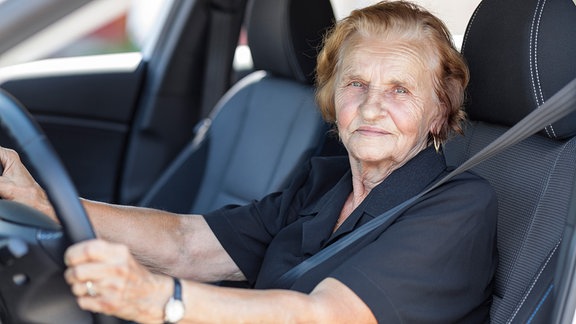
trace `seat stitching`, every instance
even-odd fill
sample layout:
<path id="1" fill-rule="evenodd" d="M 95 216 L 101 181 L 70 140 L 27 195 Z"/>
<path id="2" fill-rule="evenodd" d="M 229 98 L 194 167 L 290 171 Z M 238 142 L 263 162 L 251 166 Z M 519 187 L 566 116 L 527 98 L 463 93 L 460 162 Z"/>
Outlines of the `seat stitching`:
<path id="1" fill-rule="evenodd" d="M 540 78 L 538 62 L 538 49 L 539 33 L 542 15 L 545 6 L 547 1 L 544 0 L 540 9 L 538 13 L 538 19 L 536 24 L 536 28 L 534 36 L 534 61 L 535 65 L 534 69 L 537 83 L 538 87 L 538 91 L 540 98 L 539 104 L 544 104 L 544 98 Z"/>
<path id="2" fill-rule="evenodd" d="M 537 213 L 538 209 L 538 202 L 529 215 L 530 217 L 530 221 L 522 238 L 522 243 L 518 248 L 514 254 L 514 259 L 511 263 L 510 270 L 516 269 L 518 261 L 520 255 L 526 248 L 526 238 L 529 234 L 534 226 L 534 219 L 533 215 Z M 512 270 L 506 273 L 504 288 L 504 292 L 503 295 L 505 295 L 509 285 L 512 274 Z M 545 187 L 540 193 L 538 199 L 539 202 L 542 198 L 543 194 L 546 190 Z M 548 186 L 549 181 L 550 171 L 549 171 L 547 176 L 546 187 Z"/>
<path id="3" fill-rule="evenodd" d="M 546 4 L 546 0 L 542 1 L 538 0 L 532 21 L 530 31 L 530 36 L 529 57 L 531 80 L 534 94 L 537 106 L 539 106 L 544 103 L 544 98 L 540 79 L 538 61 L 538 47 L 539 33 L 542 15 Z M 552 125 L 547 125 L 544 129 L 548 138 L 556 138 L 556 135 Z"/>
<path id="4" fill-rule="evenodd" d="M 567 141 L 562 147 L 560 151 L 556 156 L 553 166 L 549 169 L 547 177 L 546 186 L 540 193 L 539 201 L 542 199 L 542 196 L 548 186 L 550 182 L 550 175 L 554 169 L 556 169 L 559 160 L 562 155 L 565 155 L 566 151 L 571 150 L 572 145 L 570 143 L 573 141 Z M 523 240 L 522 245 L 517 251 L 515 259 L 510 269 L 514 269 L 521 251 L 525 249 L 525 240 Z M 524 302 L 527 297 L 527 293 L 526 293 L 516 310 L 512 315 L 511 320 L 515 317 L 521 306 Z M 534 218 L 531 218 L 530 225 L 525 233 L 529 233 L 534 224 Z M 508 282 L 510 278 L 510 274 L 507 274 L 507 277 L 505 281 L 505 291 L 508 286 Z M 539 204 L 536 204 L 536 208 L 534 211 L 536 214 Z M 530 291 L 535 282 L 534 280 L 529 290 Z M 554 250 L 555 250 L 560 243 L 558 241 Z"/>
<path id="5" fill-rule="evenodd" d="M 469 34 L 469 33 L 480 9 L 484 2 L 482 0 L 474 12 L 471 18 L 465 33 L 463 41 L 461 48 L 461 53 L 464 53 L 467 42 L 467 41 Z"/>
<path id="6" fill-rule="evenodd" d="M 531 81 L 534 95 L 536 102 L 536 106 L 540 105 L 540 97 L 537 91 L 537 84 L 536 86 L 537 81 L 535 75 L 535 55 L 536 49 L 534 48 L 535 38 L 536 40 L 535 33 L 535 28 L 537 24 L 537 17 L 539 16 L 539 12 L 538 8 L 540 7 L 541 0 L 538 0 L 538 2 L 535 9 L 530 28 L 529 55 L 529 61 Z"/>
<path id="7" fill-rule="evenodd" d="M 535 39 L 535 52 L 534 57 L 536 70 L 535 70 L 538 83 L 538 87 L 540 95 L 541 103 L 539 104 L 543 104 L 545 100 L 544 98 L 541 81 L 540 80 L 540 76 L 538 62 L 538 48 L 539 34 L 544 7 L 547 5 L 547 1 L 545 0 L 544 1 L 541 8 L 539 13 L 536 32 Z M 545 127 L 548 136 L 553 138 L 557 138 L 554 128 L 552 124 L 551 124 Z"/>
<path id="8" fill-rule="evenodd" d="M 544 302 L 547 300 L 551 293 L 554 286 L 554 284 L 550 284 L 550 285 L 546 291 L 545 294 L 540 301 L 530 317 L 527 321 L 527 323 L 531 323 L 534 318 L 536 315 L 540 310 Z"/>
<path id="9" fill-rule="evenodd" d="M 557 136 L 555 132 L 554 128 L 552 124 L 551 124 L 547 126 L 546 125 L 547 135 L 548 133 L 548 129 L 550 129 L 551 134 L 552 132 L 552 137 L 555 138 L 557 138 Z"/>
<path id="10" fill-rule="evenodd" d="M 553 249 L 549 254 L 544 265 L 541 267 L 535 279 L 533 280 L 532 280 L 531 284 L 519 303 L 512 315 L 507 322 L 507 323 L 511 323 L 517 315 L 534 287 L 536 283 L 544 271 L 547 267 L 549 263 L 556 251 L 560 244 L 562 240 L 561 238 L 556 244 Z"/>

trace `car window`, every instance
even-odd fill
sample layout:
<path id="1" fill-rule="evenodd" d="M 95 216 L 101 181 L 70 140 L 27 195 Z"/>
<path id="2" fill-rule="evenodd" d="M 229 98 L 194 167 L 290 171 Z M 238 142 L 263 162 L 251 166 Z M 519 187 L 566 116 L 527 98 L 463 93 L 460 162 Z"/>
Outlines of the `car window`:
<path id="1" fill-rule="evenodd" d="M 92 0 L 80 0 L 76 1 L 66 0 L 38 0 L 32 1 L 2 0 L 0 3 L 0 29 L 0 54 L 5 52 L 34 35 L 65 15 L 79 8 Z"/>
<path id="2" fill-rule="evenodd" d="M 173 0 L 93 0 L 38 0 L 30 3 L 16 0 L 0 0 L 0 17 L 13 17 L 0 23 L 0 42 L 5 46 L 0 48 L 0 67 L 42 59 L 142 51 L 151 46 L 158 34 L 168 6 Z M 46 17 L 46 23 L 37 25 L 37 28 L 29 28 L 23 32 L 19 26 L 29 26 L 39 17 Z M 2 38 L 2 30 L 6 36 L 9 40 Z M 47 16 L 54 17 L 50 21 Z"/>
<path id="3" fill-rule="evenodd" d="M 145 55 L 151 52 L 173 0 L 93 0 L 39 0 L 24 3 L 18 0 L 0 0 L 0 16 L 4 18 L 0 22 L 0 67 L 47 58 L 64 57 L 140 51 Z M 480 0 L 414 0 L 436 14 L 445 21 L 454 36 L 455 43 L 460 47 L 468 20 Z M 336 18 L 341 19 L 354 9 L 372 4 L 380 0 L 332 0 Z M 250 52 L 244 40 L 246 36 L 242 33 L 234 64 L 235 71 L 249 71 L 252 67 Z"/>

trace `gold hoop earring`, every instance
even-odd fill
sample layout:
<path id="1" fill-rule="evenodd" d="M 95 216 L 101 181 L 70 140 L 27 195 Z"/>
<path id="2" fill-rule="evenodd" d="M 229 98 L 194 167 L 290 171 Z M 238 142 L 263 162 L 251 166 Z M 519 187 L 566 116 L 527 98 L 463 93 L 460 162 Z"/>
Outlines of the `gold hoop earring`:
<path id="1" fill-rule="evenodd" d="M 436 136 L 433 136 L 433 144 L 436 151 L 438 153 L 440 152 L 441 142 Z"/>

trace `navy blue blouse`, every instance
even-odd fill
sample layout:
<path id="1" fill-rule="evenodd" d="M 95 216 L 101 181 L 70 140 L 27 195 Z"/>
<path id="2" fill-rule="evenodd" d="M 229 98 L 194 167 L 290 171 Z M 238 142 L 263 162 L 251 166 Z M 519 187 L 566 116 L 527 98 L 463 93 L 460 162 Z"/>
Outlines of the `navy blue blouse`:
<path id="1" fill-rule="evenodd" d="M 205 215 L 207 222 L 221 243 L 254 288 L 285 288 L 308 293 L 320 282 L 327 277 L 335 278 L 350 288 L 368 305 L 379 322 L 434 323 L 479 323 L 488 321 L 492 289 L 492 281 L 497 261 L 495 238 L 496 234 L 497 202 L 495 194 L 488 182 L 470 172 L 462 174 L 428 194 L 426 199 L 411 207 L 393 222 L 362 239 L 335 257 L 304 274 L 290 287 L 280 287 L 274 282 L 288 270 L 358 227 L 389 209 L 417 194 L 448 173 L 442 154 L 429 147 L 391 174 L 373 190 L 333 234 L 333 229 L 345 201 L 353 188 L 348 157 L 316 157 L 296 175 L 290 186 L 284 191 L 272 194 L 245 206 L 228 206 Z"/>

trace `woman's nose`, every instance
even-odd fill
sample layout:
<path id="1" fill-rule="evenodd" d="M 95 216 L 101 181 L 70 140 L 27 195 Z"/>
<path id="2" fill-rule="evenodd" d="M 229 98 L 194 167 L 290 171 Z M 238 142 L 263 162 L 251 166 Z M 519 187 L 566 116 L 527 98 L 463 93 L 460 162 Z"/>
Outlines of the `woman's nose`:
<path id="1" fill-rule="evenodd" d="M 387 105 L 385 95 L 376 89 L 370 89 L 366 94 L 366 98 L 360 106 L 360 112 L 364 119 L 371 120 L 379 118 L 383 116 L 387 113 Z"/>

